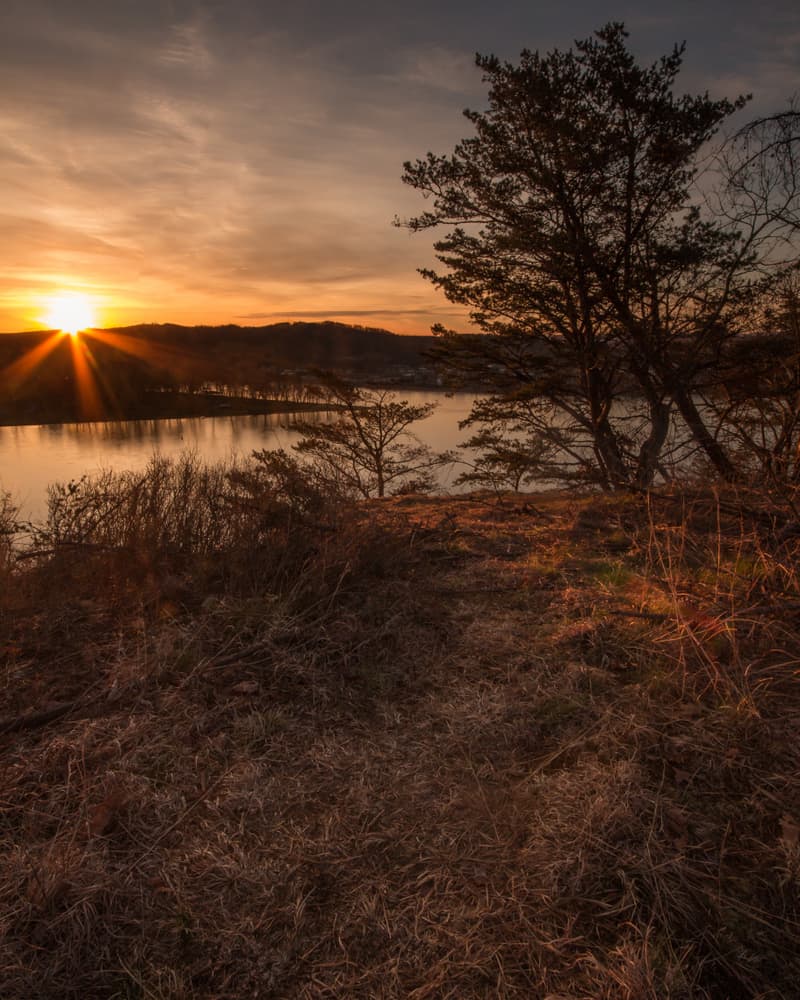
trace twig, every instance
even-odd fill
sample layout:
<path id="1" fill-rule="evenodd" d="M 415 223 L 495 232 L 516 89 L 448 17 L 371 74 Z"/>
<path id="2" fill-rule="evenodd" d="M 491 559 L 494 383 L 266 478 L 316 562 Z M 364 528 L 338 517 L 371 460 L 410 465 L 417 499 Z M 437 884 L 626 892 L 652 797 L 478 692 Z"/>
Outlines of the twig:
<path id="1" fill-rule="evenodd" d="M 0 720 L 0 735 L 36 728 L 45 725 L 66 715 L 74 709 L 89 706 L 97 698 L 84 702 L 79 700 L 56 704 L 49 709 Z"/>

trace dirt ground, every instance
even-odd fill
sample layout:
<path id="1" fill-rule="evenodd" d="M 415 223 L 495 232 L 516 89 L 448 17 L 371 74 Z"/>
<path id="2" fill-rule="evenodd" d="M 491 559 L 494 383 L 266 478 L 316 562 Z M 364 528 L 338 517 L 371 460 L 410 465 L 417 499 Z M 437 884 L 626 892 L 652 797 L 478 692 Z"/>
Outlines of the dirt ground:
<path id="1" fill-rule="evenodd" d="M 800 775 L 797 740 L 800 595 L 792 541 L 776 539 L 775 520 L 742 501 L 707 495 L 634 498 L 551 496 L 400 497 L 372 504 L 368 520 L 326 564 L 327 582 L 302 602 L 293 591 L 232 593 L 186 577 L 149 574 L 134 584 L 112 575 L 101 594 L 78 572 L 54 597 L 9 577 L 0 633 L 4 719 L 0 720 L 0 995 L 6 998 L 548 998 L 788 998 L 796 995 L 800 963 Z"/>

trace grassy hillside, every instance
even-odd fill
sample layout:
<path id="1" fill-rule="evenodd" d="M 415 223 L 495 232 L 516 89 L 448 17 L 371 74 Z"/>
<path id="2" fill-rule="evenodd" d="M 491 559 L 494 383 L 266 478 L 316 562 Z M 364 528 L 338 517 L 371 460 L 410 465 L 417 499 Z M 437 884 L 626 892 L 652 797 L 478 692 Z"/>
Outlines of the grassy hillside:
<path id="1" fill-rule="evenodd" d="M 5 552 L 0 643 L 6 718 L 0 722 L 4 797 L 0 812 L 0 994 L 7 998 L 474 997 L 710 998 L 793 997 L 800 972 L 800 772 L 798 752 L 800 637 L 800 542 L 793 505 L 778 497 L 706 490 L 632 497 L 405 497 L 359 505 L 335 504 L 302 482 L 254 480 L 251 475 L 189 464 L 152 467 L 147 481 L 114 480 L 54 495 L 51 523 L 21 560 Z"/>

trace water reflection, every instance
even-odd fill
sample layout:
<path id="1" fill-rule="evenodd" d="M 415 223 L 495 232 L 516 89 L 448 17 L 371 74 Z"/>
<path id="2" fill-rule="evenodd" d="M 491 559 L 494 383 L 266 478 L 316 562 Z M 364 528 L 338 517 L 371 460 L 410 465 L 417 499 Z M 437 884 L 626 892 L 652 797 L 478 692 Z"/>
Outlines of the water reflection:
<path id="1" fill-rule="evenodd" d="M 254 450 L 268 448 L 290 448 L 299 436 L 289 429 L 294 414 L 258 414 L 192 418 L 0 427 L 0 489 L 7 491 L 20 506 L 24 517 L 39 520 L 45 512 L 47 486 L 54 482 L 65 482 L 108 469 L 135 470 L 142 469 L 155 453 L 172 458 L 187 448 L 206 460 L 215 461 L 247 456 Z M 466 435 L 458 429 L 458 423 L 469 411 L 473 397 L 466 393 L 450 397 L 434 392 L 402 392 L 401 396 L 414 405 L 431 402 L 440 404 L 434 414 L 414 427 L 419 437 L 437 451 L 456 448 Z M 448 487 L 459 471 L 450 467 L 443 475 L 442 484 Z M 331 419 L 327 413 L 308 412 L 302 418 L 313 421 Z"/>

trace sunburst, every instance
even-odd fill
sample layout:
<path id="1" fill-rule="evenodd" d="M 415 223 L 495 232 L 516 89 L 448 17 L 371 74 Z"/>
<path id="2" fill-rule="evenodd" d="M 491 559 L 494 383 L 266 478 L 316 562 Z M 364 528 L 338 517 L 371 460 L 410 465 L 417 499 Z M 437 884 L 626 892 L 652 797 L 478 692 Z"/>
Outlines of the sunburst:
<path id="1" fill-rule="evenodd" d="M 96 323 L 95 307 L 88 296 L 78 293 L 64 293 L 51 297 L 47 302 L 48 311 L 42 319 L 52 328 L 75 336 L 80 331 L 93 327 Z"/>
<path id="2" fill-rule="evenodd" d="M 115 331 L 98 329 L 95 301 L 86 294 L 62 291 L 41 301 L 40 323 L 47 325 L 52 332 L 41 337 L 33 336 L 35 345 L 0 372 L 0 379 L 12 393 L 33 377 L 35 372 L 66 339 L 69 343 L 74 374 L 77 410 L 83 420 L 106 419 L 116 411 L 114 386 L 105 376 L 95 354 L 96 345 L 103 344 L 119 352 L 166 369 L 184 360 L 184 355 L 175 348 L 167 345 L 150 343 L 145 339 Z"/>

